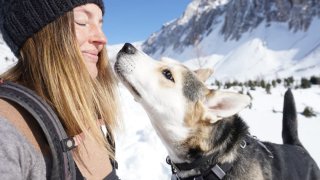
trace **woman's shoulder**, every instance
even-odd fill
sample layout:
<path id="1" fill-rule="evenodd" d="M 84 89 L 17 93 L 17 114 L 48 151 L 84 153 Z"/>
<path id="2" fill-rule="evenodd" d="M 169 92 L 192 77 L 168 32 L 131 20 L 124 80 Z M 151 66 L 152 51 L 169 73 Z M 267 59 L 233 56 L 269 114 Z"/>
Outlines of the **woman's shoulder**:
<path id="1" fill-rule="evenodd" d="M 46 168 L 44 160 L 42 155 L 34 149 L 34 148 L 25 138 L 19 131 L 16 127 L 15 127 L 4 117 L 0 114 L 0 158 L 4 163 L 0 163 L 0 169 L 1 173 L 0 175 L 0 179 L 26 179 L 31 176 L 35 179 L 42 179 L 46 177 Z"/>
<path id="2" fill-rule="evenodd" d="M 3 99 L 0 99 L 0 116 L 5 118 L 11 121 L 15 121 L 22 116 L 21 115 L 21 114 L 13 103 L 10 103 L 10 102 Z"/>
<path id="3" fill-rule="evenodd" d="M 47 141 L 43 139 L 42 132 L 42 131 L 40 127 L 31 115 L 24 109 L 18 105 L 9 101 L 4 100 L 0 98 L 0 117 L 1 117 L 10 124 L 14 127 L 15 127 L 17 132 L 21 133 L 21 134 L 29 143 L 33 145 L 36 150 L 41 151 L 40 144 Z"/>
<path id="4" fill-rule="evenodd" d="M 5 144 L 9 146 L 25 146 L 29 144 L 30 146 L 30 144 L 27 139 L 24 135 L 28 130 L 32 133 L 30 128 L 23 128 L 24 126 L 25 120 L 23 116 L 19 110 L 12 104 L 0 98 L 0 141 Z M 23 133 L 22 129 L 25 129 Z M 19 147 L 16 148 L 19 149 Z"/>
<path id="5" fill-rule="evenodd" d="M 30 144 L 28 142 L 14 125 L 5 117 L 0 114 L 0 141 L 1 147 L 0 145 L 1 150 L 10 149 L 10 152 L 7 153 L 15 153 L 23 149 L 26 151 L 30 148 L 24 149 L 32 144 Z"/>

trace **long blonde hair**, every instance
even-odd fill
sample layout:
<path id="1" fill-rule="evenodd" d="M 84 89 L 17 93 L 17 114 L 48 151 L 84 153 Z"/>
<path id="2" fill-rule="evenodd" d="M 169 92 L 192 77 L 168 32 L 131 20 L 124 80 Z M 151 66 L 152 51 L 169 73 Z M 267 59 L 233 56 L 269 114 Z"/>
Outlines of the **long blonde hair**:
<path id="1" fill-rule="evenodd" d="M 32 89 L 47 101 L 54 109 L 57 113 L 69 136 L 73 136 L 82 132 L 88 134 L 101 145 L 105 146 L 109 153 L 110 158 L 114 158 L 112 146 L 106 142 L 97 123 L 97 119 L 102 119 L 107 126 L 109 135 L 113 137 L 114 131 L 119 125 L 119 112 L 118 97 L 115 79 L 107 57 L 107 52 L 105 48 L 99 53 L 98 70 L 98 75 L 96 79 L 91 78 L 87 70 L 82 56 L 78 46 L 75 32 L 73 12 L 71 11 L 47 25 L 26 41 L 20 51 L 21 56 L 14 67 L 2 75 L 4 79 L 20 83 Z M 90 128 L 90 133 L 87 132 Z"/>

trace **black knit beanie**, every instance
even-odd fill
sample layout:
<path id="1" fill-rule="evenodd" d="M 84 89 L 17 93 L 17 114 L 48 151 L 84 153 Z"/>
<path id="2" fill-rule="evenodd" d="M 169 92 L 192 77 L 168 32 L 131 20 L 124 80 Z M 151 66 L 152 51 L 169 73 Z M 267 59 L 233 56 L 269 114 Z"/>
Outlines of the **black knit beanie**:
<path id="1" fill-rule="evenodd" d="M 87 3 L 94 3 L 98 5 L 104 14 L 104 9 L 103 0 L 0 0 L 0 30 L 2 34 L 3 38 L 14 54 L 17 56 L 19 55 L 19 51 L 27 39 L 37 32 L 42 28 L 67 12 L 78 6 L 83 5 Z"/>

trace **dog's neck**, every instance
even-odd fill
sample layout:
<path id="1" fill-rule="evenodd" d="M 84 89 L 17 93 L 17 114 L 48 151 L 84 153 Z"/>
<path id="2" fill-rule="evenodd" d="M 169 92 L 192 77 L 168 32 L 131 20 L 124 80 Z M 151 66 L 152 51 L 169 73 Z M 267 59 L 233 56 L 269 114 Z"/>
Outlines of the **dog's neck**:
<path id="1" fill-rule="evenodd" d="M 234 116 L 229 118 L 223 119 L 201 130 L 197 129 L 193 130 L 195 135 L 192 135 L 183 142 L 177 145 L 173 149 L 178 149 L 177 153 L 173 155 L 169 153 L 169 155 L 174 163 L 191 163 L 202 158 L 204 158 L 214 154 L 212 162 L 219 163 L 232 163 L 236 159 L 237 155 L 237 151 L 242 140 L 248 133 L 248 127 L 244 121 L 238 116 Z M 183 172 L 184 176 L 188 176 L 193 174 L 197 172 Z M 199 133 L 206 133 L 208 134 L 203 134 L 202 139 L 199 139 Z"/>

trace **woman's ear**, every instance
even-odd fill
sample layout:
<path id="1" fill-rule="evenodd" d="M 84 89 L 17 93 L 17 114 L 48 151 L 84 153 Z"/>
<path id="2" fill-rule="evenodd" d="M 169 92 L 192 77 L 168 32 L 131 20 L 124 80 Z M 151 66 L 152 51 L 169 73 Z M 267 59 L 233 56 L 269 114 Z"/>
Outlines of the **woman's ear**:
<path id="1" fill-rule="evenodd" d="M 207 109 L 207 119 L 209 118 L 211 123 L 213 123 L 223 118 L 230 117 L 236 114 L 249 105 L 251 100 L 249 96 L 241 94 L 230 92 L 226 92 L 210 90 L 210 92 L 206 97 L 206 99 L 204 103 Z"/>

